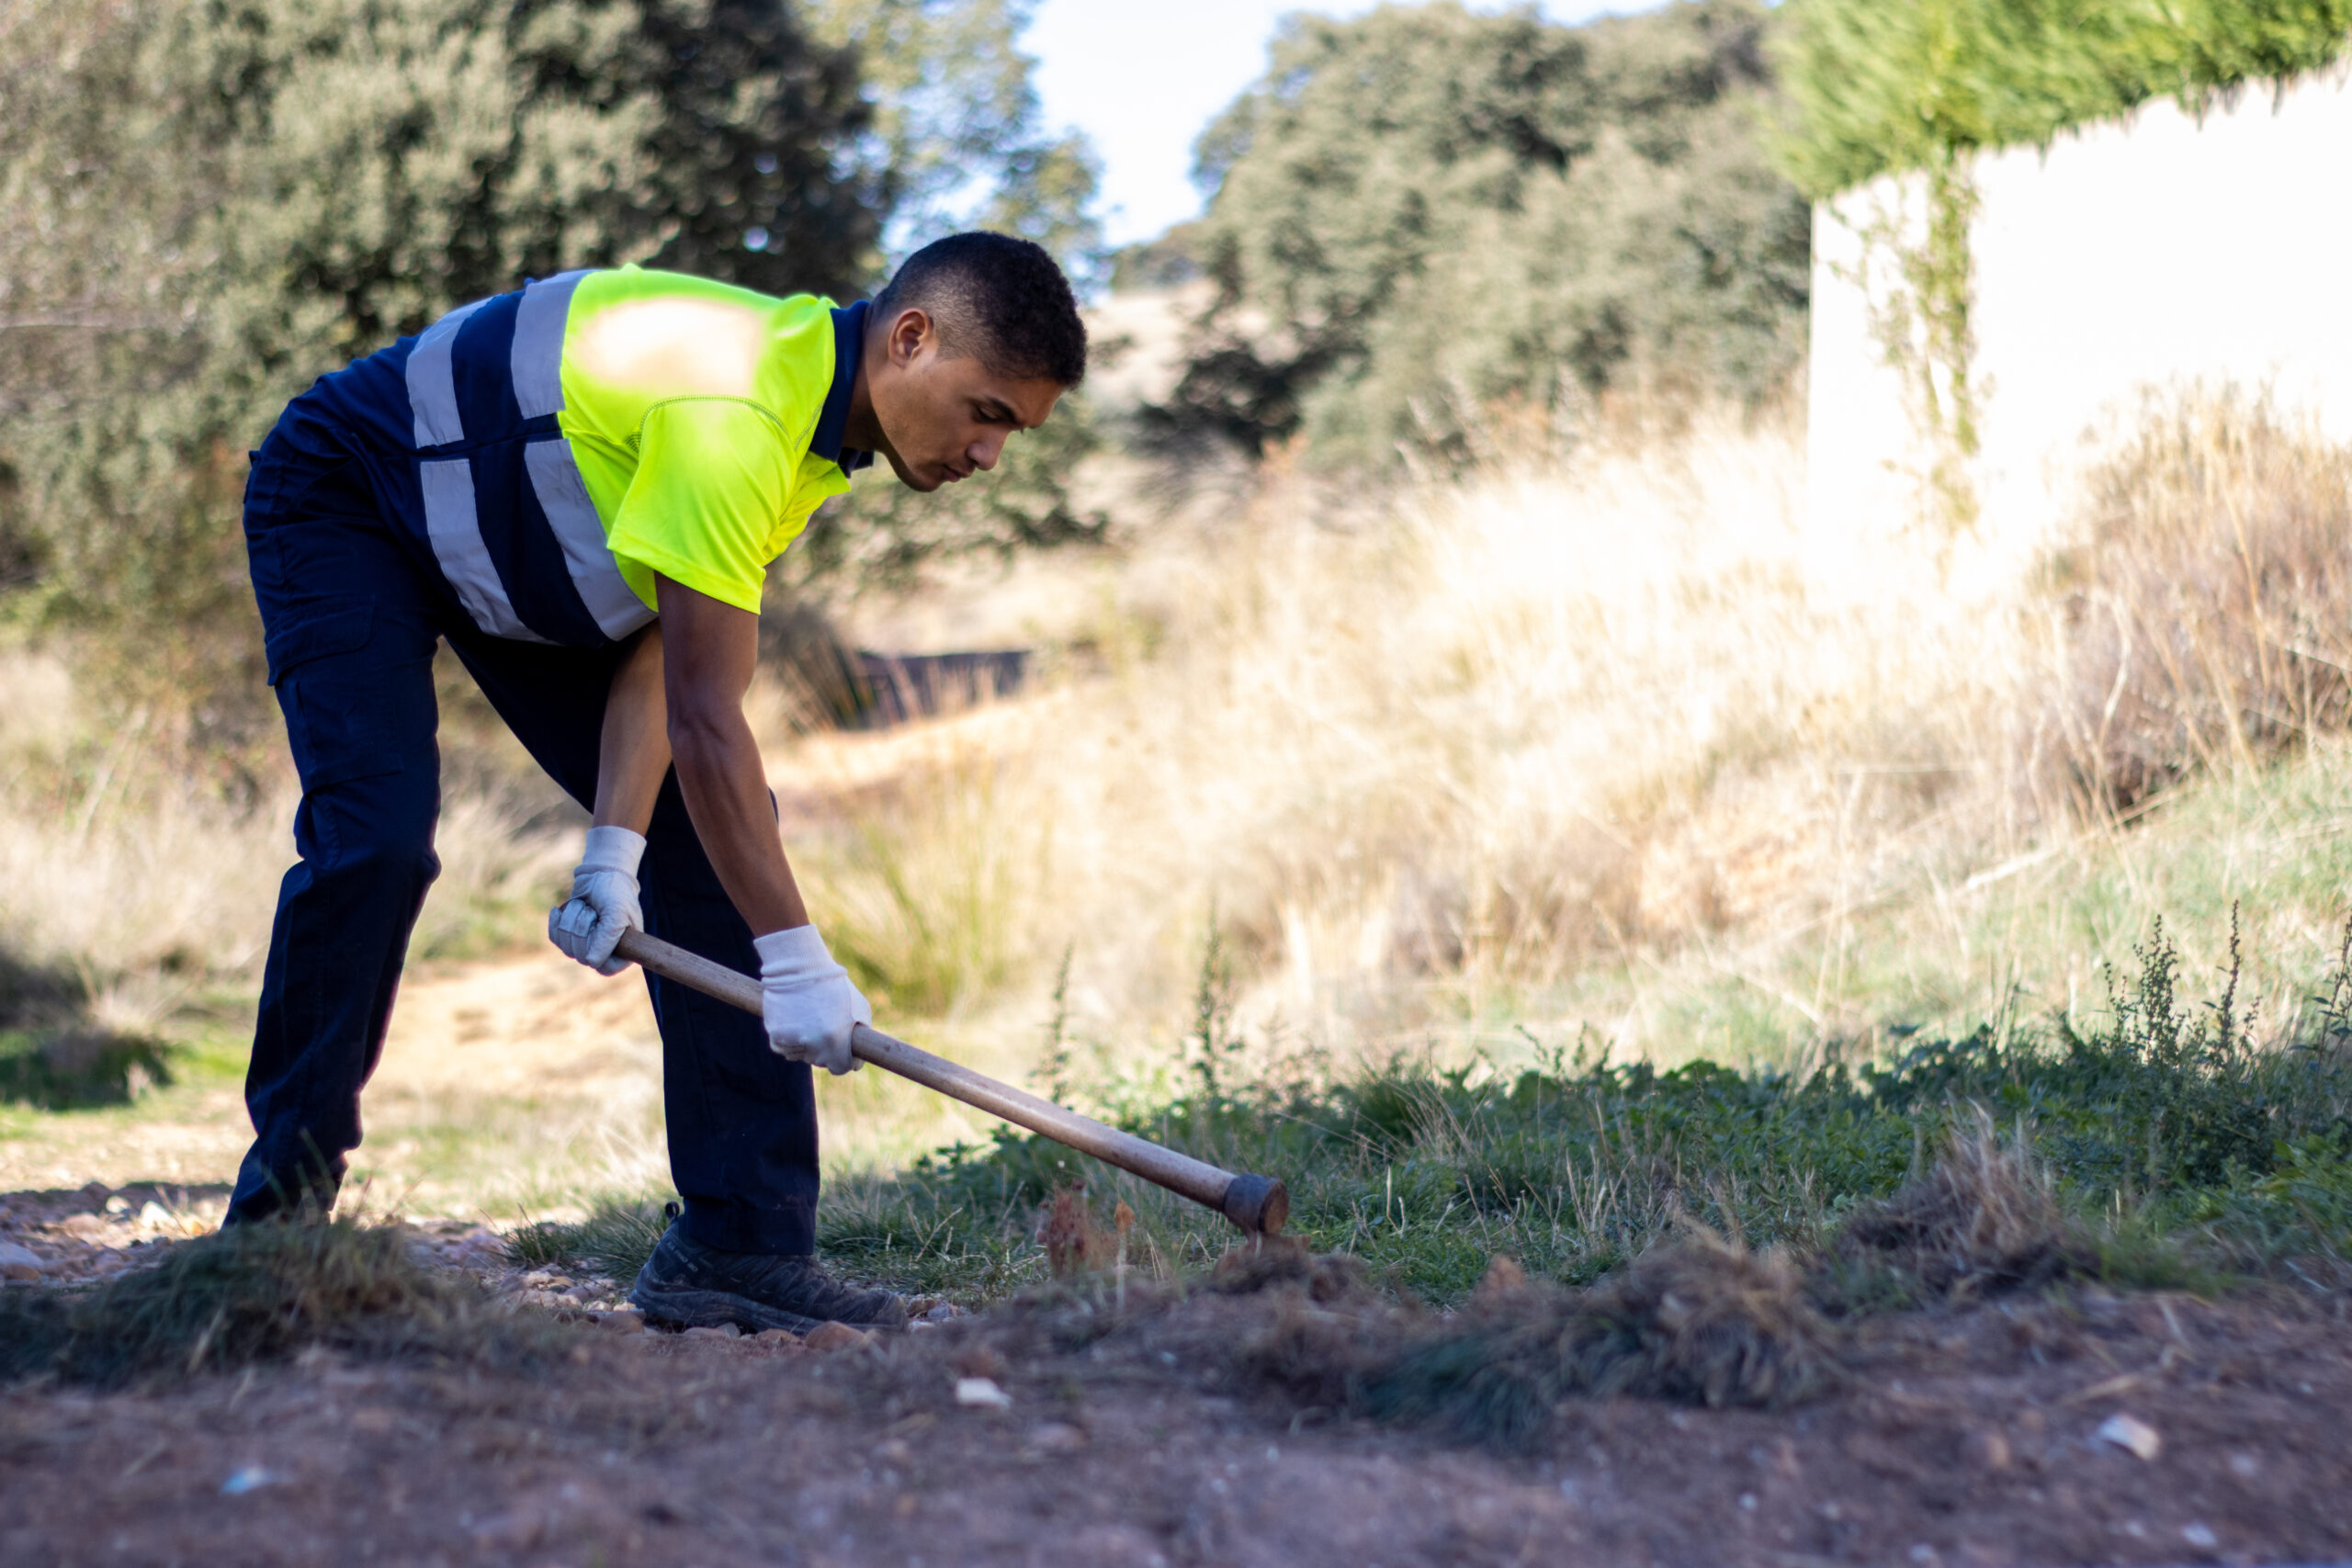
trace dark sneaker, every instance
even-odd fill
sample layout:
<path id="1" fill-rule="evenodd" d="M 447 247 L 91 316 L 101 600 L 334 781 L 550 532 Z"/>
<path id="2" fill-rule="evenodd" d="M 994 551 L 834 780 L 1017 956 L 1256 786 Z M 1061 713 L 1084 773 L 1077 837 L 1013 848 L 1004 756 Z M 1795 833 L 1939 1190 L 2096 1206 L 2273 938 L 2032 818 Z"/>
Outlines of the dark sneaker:
<path id="1" fill-rule="evenodd" d="M 690 1239 L 677 1222 L 671 1224 L 639 1275 L 629 1298 L 649 1322 L 689 1327 L 732 1325 L 748 1333 L 778 1328 L 803 1335 L 826 1321 L 895 1331 L 909 1322 L 904 1298 L 887 1291 L 856 1289 L 833 1280 L 811 1257 L 719 1251 Z"/>

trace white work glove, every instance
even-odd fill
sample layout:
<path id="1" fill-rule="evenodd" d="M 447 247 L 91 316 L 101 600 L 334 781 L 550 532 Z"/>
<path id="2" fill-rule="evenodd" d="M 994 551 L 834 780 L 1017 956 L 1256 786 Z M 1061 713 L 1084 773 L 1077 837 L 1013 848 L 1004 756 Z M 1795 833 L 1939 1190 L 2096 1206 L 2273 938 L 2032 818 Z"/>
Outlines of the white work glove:
<path id="1" fill-rule="evenodd" d="M 851 1053 L 851 1036 L 855 1024 L 871 1024 L 872 1015 L 867 1001 L 848 978 L 845 969 L 833 960 L 813 924 L 757 936 L 753 943 L 762 962 L 763 1014 L 771 1049 L 788 1060 L 820 1066 L 837 1077 L 863 1066 Z"/>
<path id="2" fill-rule="evenodd" d="M 637 871 L 647 842 L 640 834 L 620 826 L 595 826 L 588 830 L 583 858 L 575 872 L 570 899 L 549 913 L 548 938 L 567 955 L 607 976 L 620 973 L 629 964 L 612 955 L 623 931 L 643 926 Z"/>

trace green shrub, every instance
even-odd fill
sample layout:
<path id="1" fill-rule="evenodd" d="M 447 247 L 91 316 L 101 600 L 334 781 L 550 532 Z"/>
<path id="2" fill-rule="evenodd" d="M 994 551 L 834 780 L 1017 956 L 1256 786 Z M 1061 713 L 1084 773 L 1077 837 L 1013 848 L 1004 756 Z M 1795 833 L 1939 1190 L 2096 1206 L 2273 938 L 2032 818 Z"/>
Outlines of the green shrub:
<path id="1" fill-rule="evenodd" d="M 2338 57 L 2352 31 L 2352 0 L 1789 0 L 1775 51 L 1794 118 L 1782 162 L 1808 195 L 1825 196 L 1886 170 L 1928 166 L 1940 152 L 2047 141 L 2057 131 L 2169 94 L 2192 106 L 2237 83 L 2312 70 Z"/>

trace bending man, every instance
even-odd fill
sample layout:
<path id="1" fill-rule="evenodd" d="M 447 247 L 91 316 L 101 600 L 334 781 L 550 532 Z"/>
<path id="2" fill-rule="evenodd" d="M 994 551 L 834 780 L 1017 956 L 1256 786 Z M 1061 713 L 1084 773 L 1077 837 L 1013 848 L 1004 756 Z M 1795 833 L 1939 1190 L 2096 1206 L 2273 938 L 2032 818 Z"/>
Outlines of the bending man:
<path id="1" fill-rule="evenodd" d="M 787 862 L 742 701 L 753 671 L 764 570 L 876 452 L 910 488 L 927 492 L 993 467 L 1010 434 L 1041 424 L 1085 369 L 1086 338 L 1067 281 L 1042 248 L 1002 235 L 968 232 L 919 251 L 872 303 L 771 298 L 687 276 L 630 268 L 567 274 L 454 310 L 424 331 L 322 380 L 290 404 L 254 459 L 244 522 L 269 665 L 303 790 L 265 975 L 246 1097 L 257 1134 L 231 1200 L 230 1224 L 330 1202 L 361 1134 L 358 1097 L 379 1057 L 410 932 L 434 874 L 438 773 L 432 657 L 444 637 L 530 755 L 595 818 L 570 898 L 549 919 L 559 947 L 608 974 L 619 932 L 632 925 L 763 978 L 763 1021 L 652 976 L 673 1176 L 684 1204 L 635 1287 L 638 1305 L 657 1320 L 757 1328 L 903 1322 L 899 1298 L 833 1282 L 812 1261 L 819 1172 L 811 1066 L 850 1071 L 849 1036 L 868 1009 L 812 925 Z"/>

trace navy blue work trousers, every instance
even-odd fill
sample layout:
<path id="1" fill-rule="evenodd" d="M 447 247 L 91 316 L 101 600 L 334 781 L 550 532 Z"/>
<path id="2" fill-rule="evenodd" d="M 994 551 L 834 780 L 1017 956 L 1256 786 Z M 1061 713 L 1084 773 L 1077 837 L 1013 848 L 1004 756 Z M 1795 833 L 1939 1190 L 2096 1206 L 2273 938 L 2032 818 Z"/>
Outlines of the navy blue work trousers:
<path id="1" fill-rule="evenodd" d="M 282 879 L 245 1092 L 256 1135 L 231 1201 L 232 1221 L 261 1219 L 311 1190 L 332 1194 L 361 1139 L 360 1094 L 379 1061 L 410 933 L 440 864 L 432 846 L 440 797 L 433 655 L 445 637 L 499 715 L 540 766 L 583 807 L 594 803 L 603 716 L 620 648 L 571 649 L 492 637 L 472 626 L 435 567 L 421 533 L 383 513 L 355 438 L 297 402 L 254 457 L 243 519 L 269 668 L 303 791 L 294 827 L 299 863 Z M 820 1184 L 811 1070 L 771 1053 L 760 1021 L 679 985 L 647 976 L 661 1036 L 669 1154 L 689 1235 L 727 1251 L 808 1254 Z M 759 969 L 750 930 L 724 891 L 694 830 L 673 773 L 660 794 L 639 875 L 648 931 L 748 974 Z"/>

